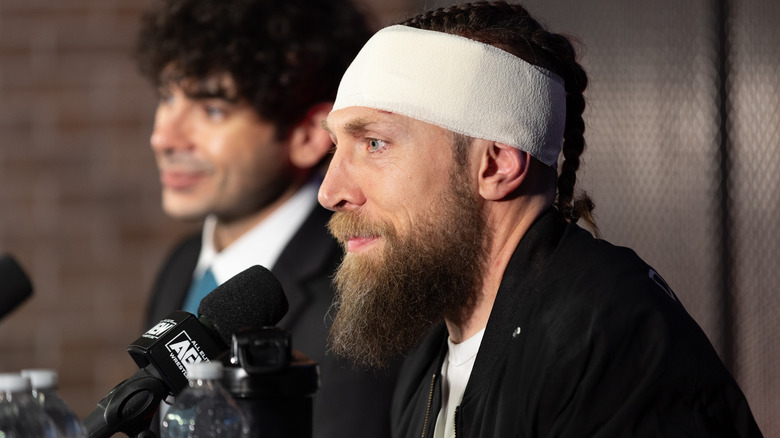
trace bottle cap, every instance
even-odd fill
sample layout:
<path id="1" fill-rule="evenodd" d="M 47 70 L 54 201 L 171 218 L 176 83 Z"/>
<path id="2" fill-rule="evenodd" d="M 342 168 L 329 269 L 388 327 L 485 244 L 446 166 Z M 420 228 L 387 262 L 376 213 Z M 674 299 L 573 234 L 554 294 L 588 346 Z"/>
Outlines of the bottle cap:
<path id="1" fill-rule="evenodd" d="M 30 382 L 28 378 L 24 377 L 17 373 L 0 373 L 0 391 L 5 392 L 13 392 L 30 391 L 31 387 Z"/>
<path id="2" fill-rule="evenodd" d="M 186 365 L 186 367 L 188 380 L 208 379 L 212 380 L 221 379 L 223 375 L 223 366 L 221 362 L 215 361 L 204 362 L 206 361 Z"/>
<path id="3" fill-rule="evenodd" d="M 50 369 L 26 369 L 21 371 L 21 375 L 30 379 L 32 387 L 44 389 L 56 389 L 58 385 L 58 375 L 57 371 Z"/>

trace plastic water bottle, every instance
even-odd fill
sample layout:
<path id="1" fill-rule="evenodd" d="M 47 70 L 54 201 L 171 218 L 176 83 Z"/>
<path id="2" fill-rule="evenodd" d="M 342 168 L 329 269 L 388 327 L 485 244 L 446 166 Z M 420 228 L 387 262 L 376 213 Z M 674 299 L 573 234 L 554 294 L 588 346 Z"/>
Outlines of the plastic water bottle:
<path id="1" fill-rule="evenodd" d="M 86 429 L 80 420 L 75 414 L 57 394 L 58 382 L 58 374 L 55 370 L 47 369 L 28 369 L 21 372 L 21 376 L 29 378 L 32 386 L 32 393 L 41 405 L 46 413 L 53 419 L 58 428 L 63 438 L 87 438 Z"/>
<path id="2" fill-rule="evenodd" d="M 249 433 L 246 421 L 240 409 L 227 391 L 220 382 L 223 375 L 223 367 L 221 362 L 200 362 L 186 366 L 189 385 L 175 399 L 174 403 L 164 416 L 161 427 L 161 438 L 247 438 Z"/>
<path id="3" fill-rule="evenodd" d="M 29 379 L 23 377 L 19 374 L 3 373 L 0 377 L 0 436 L 7 438 L 60 438 L 60 434 L 53 420 L 46 414 L 41 406 L 33 396 Z"/>

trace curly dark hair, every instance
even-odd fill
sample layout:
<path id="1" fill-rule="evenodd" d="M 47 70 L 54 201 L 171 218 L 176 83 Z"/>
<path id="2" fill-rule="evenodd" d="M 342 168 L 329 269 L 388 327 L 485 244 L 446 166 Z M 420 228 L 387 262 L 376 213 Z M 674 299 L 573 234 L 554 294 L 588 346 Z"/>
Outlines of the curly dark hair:
<path id="1" fill-rule="evenodd" d="M 364 15 L 348 0 L 163 0 L 142 18 L 136 53 L 140 71 L 158 88 L 186 79 L 201 81 L 227 74 L 235 85 L 235 97 L 248 100 L 262 118 L 275 124 L 280 137 L 284 137 L 297 122 L 304 118 L 313 104 L 333 101 L 343 73 L 371 34 Z"/>
<path id="2" fill-rule="evenodd" d="M 555 205 L 564 215 L 568 221 L 574 223 L 581 217 L 598 235 L 598 229 L 592 214 L 595 205 L 584 191 L 575 197 L 576 173 L 580 165 L 580 157 L 585 147 L 584 133 L 585 125 L 582 116 L 585 106 L 584 91 L 588 82 L 587 74 L 577 61 L 577 52 L 568 37 L 549 32 L 541 25 L 520 5 L 501 2 L 477 2 L 433 10 L 400 23 L 407 26 L 458 35 L 498 47 L 532 64 L 540 66 L 561 76 L 565 83 L 567 113 L 562 154 L 564 158 L 557 181 L 557 194 Z"/>

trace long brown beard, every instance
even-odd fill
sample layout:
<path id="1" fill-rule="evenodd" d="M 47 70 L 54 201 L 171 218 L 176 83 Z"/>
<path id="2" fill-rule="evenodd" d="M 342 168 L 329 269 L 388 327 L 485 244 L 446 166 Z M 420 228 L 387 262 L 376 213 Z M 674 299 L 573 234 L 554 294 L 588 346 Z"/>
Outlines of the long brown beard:
<path id="1" fill-rule="evenodd" d="M 349 236 L 381 236 L 385 244 L 381 254 L 347 254 L 336 274 L 334 281 L 337 292 L 333 308 L 337 311 L 329 336 L 331 351 L 366 367 L 380 367 L 406 352 L 418 342 L 430 328 L 444 319 L 459 321 L 474 307 L 481 284 L 489 239 L 477 199 L 466 190 L 467 185 L 456 179 L 442 198 L 421 221 L 412 224 L 408 236 L 399 236 L 389 222 L 369 220 L 359 213 L 349 212 L 336 212 L 329 223 L 330 232 L 344 245 Z"/>

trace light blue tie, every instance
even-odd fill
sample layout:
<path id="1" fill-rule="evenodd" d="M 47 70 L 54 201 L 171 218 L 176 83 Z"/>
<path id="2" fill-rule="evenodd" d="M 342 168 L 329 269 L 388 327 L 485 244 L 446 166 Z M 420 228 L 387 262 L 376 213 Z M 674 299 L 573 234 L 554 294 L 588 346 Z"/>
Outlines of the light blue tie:
<path id="1" fill-rule="evenodd" d="M 218 286 L 217 282 L 210 268 L 208 268 L 199 279 L 195 280 L 192 284 L 185 299 L 182 309 L 197 316 L 197 310 L 202 299 L 209 293 Z"/>

